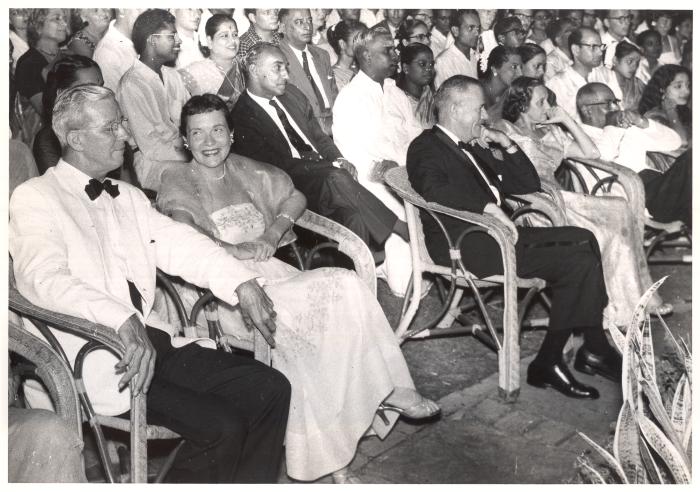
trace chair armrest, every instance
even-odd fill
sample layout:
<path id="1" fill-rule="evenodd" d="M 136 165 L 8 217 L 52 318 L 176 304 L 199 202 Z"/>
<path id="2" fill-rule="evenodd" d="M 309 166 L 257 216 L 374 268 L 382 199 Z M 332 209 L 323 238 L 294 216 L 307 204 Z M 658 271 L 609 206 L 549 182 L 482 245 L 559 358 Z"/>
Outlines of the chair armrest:
<path id="1" fill-rule="evenodd" d="M 374 260 L 368 247 L 360 238 L 346 227 L 307 209 L 301 217 L 297 220 L 296 224 L 301 227 L 324 236 L 338 243 L 338 250 L 344 253 L 353 261 L 356 273 L 365 283 L 375 295 L 377 290 L 376 279 L 376 273 Z"/>
<path id="2" fill-rule="evenodd" d="M 540 212 L 546 216 L 551 222 L 553 226 L 564 226 L 568 224 L 565 212 L 553 198 L 553 195 L 546 192 L 538 192 L 522 195 L 512 195 L 512 198 L 518 201 L 524 202 L 528 204 L 530 208 Z M 555 196 L 560 197 L 561 195 L 557 192 Z"/>
<path id="3" fill-rule="evenodd" d="M 36 366 L 36 374 L 48 390 L 56 413 L 74 427 L 78 435 L 82 436 L 80 405 L 76 388 L 70 369 L 49 345 L 11 321 L 8 322 L 8 349 L 13 352 L 25 358 Z"/>

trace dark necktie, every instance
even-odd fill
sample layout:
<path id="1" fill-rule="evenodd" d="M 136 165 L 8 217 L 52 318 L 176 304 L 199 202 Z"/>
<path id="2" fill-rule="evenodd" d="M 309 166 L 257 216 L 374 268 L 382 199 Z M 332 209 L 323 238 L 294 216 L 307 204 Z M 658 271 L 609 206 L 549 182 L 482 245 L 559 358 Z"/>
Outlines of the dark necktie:
<path id="1" fill-rule="evenodd" d="M 270 104 L 275 110 L 291 143 L 300 154 L 302 154 L 313 150 L 293 128 L 290 123 L 285 112 L 277 102 L 273 100 L 270 100 Z"/>
<path id="2" fill-rule="evenodd" d="M 496 174 L 493 171 L 488 164 L 482 166 L 477 164 L 477 160 L 471 152 L 471 146 L 463 141 L 459 141 L 458 144 L 459 148 L 468 153 L 474 165 L 475 165 L 481 170 L 486 181 L 487 185 L 491 186 L 496 189 L 500 199 L 503 203 L 503 198 L 502 194 L 500 190 L 500 180 Z"/>
<path id="3" fill-rule="evenodd" d="M 325 111 L 326 107 L 324 101 L 320 88 L 316 84 L 314 79 L 310 71 L 307 55 L 306 51 L 302 51 L 303 69 L 310 84 L 318 101 L 319 107 Z"/>
<path id="4" fill-rule="evenodd" d="M 106 179 L 102 182 L 94 178 L 89 180 L 88 184 L 84 188 L 87 195 L 93 201 L 101 195 L 104 190 L 113 198 L 117 197 L 120 193 L 117 185 L 112 183 L 109 179 Z"/>

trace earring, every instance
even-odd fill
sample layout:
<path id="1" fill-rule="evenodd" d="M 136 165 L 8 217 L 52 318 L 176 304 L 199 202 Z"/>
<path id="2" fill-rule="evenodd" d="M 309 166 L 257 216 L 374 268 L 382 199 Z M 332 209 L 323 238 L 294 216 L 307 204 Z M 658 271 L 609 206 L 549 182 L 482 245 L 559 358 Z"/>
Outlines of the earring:
<path id="1" fill-rule="evenodd" d="M 185 141 L 183 144 L 184 148 L 188 150 L 189 150 L 189 144 Z"/>
<path id="2" fill-rule="evenodd" d="M 234 138 L 233 134 L 234 133 L 230 134 L 230 143 L 233 143 L 234 142 Z"/>

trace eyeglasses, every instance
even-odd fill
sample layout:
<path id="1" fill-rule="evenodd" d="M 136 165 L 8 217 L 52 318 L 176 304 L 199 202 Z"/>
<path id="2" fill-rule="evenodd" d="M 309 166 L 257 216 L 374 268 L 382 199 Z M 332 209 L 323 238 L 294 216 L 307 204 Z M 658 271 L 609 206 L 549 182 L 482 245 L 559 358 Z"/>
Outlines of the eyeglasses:
<path id="1" fill-rule="evenodd" d="M 424 41 L 426 40 L 430 40 L 431 36 L 430 32 L 426 34 L 422 33 L 420 34 L 418 34 L 409 36 L 409 39 L 416 39 Z"/>
<path id="2" fill-rule="evenodd" d="M 633 16 L 629 14 L 627 15 L 625 15 L 617 17 L 608 17 L 608 20 L 617 20 L 621 22 L 626 22 L 624 21 L 631 22 L 633 18 Z"/>
<path id="3" fill-rule="evenodd" d="M 579 43 L 575 43 L 580 46 L 584 46 L 589 47 L 593 52 L 597 49 L 601 50 L 599 51 L 603 51 L 607 48 L 607 44 L 599 44 Z"/>
<path id="4" fill-rule="evenodd" d="M 593 103 L 589 103 L 585 105 L 588 106 L 597 106 L 602 105 L 606 106 L 607 109 L 615 109 L 620 106 L 619 105 L 621 101 L 620 100 L 615 98 L 616 99 L 609 99 L 604 101 Z"/>
<path id="5" fill-rule="evenodd" d="M 551 19 L 551 15 L 543 14 L 539 14 L 534 16 L 534 19 L 539 20 L 547 20 Z"/>
<path id="6" fill-rule="evenodd" d="M 506 31 L 501 34 L 506 35 L 511 32 L 515 32 L 517 36 L 525 36 L 528 34 L 527 33 L 524 29 L 520 28 L 516 29 L 514 29 Z"/>
<path id="7" fill-rule="evenodd" d="M 128 118 L 122 116 L 120 119 L 106 124 L 101 127 L 75 130 L 74 131 L 80 132 L 96 130 L 104 131 L 110 131 L 116 139 L 119 135 L 119 130 L 125 130 L 128 134 Z"/>
<path id="8" fill-rule="evenodd" d="M 521 18 L 532 19 L 533 17 L 532 15 L 528 14 L 517 13 L 512 15 L 516 16 L 514 17 Z"/>
<path id="9" fill-rule="evenodd" d="M 155 34 L 151 34 L 151 36 L 160 36 L 169 37 L 173 39 L 173 40 L 177 39 L 179 40 L 180 39 L 177 33 L 153 33 Z"/>

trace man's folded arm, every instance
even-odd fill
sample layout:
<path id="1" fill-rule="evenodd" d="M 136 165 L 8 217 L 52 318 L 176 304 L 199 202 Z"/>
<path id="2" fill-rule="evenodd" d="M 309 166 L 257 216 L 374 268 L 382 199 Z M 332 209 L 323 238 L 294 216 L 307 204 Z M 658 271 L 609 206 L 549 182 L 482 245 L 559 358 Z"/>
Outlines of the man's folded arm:
<path id="1" fill-rule="evenodd" d="M 59 221 L 54 219 L 51 204 L 36 190 L 25 185 L 14 191 L 10 204 L 9 247 L 12 256 L 17 287 L 20 293 L 37 306 L 53 311 L 81 318 L 107 326 L 116 330 L 131 316 L 135 314 L 142 320 L 141 314 L 132 306 L 86 283 L 72 273 L 68 265 L 67 251 Z"/>
<path id="2" fill-rule="evenodd" d="M 503 152 L 504 159 L 500 165 L 503 177 L 502 182 L 502 191 L 507 194 L 523 194 L 536 192 L 541 190 L 541 184 L 539 176 L 533 164 L 524 152 L 518 147 L 516 152 L 513 153 Z"/>

